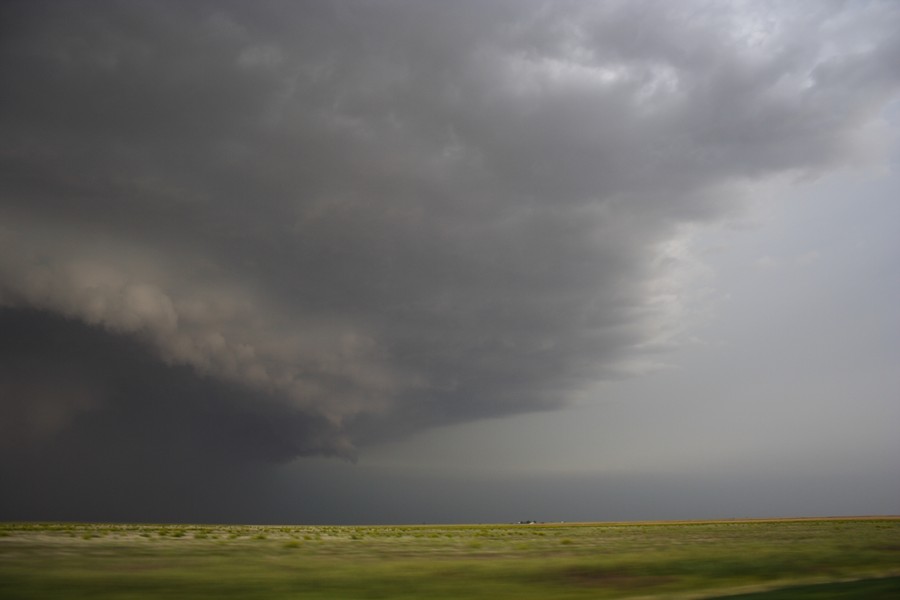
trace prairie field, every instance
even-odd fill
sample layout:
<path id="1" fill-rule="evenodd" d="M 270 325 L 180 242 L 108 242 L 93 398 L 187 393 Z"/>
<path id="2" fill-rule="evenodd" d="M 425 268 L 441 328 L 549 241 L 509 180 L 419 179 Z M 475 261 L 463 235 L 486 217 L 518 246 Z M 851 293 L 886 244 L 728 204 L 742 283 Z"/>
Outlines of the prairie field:
<path id="1" fill-rule="evenodd" d="M 308 599 L 631 598 L 698 598 L 735 597 L 764 600 L 783 598 L 900 598 L 900 518 L 867 518 L 678 522 L 377 526 L 320 526 L 40 523 L 0 523 L 0 599 L 74 598 L 135 599 L 165 596 L 176 598 Z"/>

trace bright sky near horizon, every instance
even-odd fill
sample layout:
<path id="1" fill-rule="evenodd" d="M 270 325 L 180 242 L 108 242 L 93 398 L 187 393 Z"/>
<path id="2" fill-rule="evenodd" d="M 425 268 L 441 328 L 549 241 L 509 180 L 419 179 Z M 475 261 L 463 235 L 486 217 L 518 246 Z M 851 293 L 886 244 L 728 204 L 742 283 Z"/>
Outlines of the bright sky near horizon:
<path id="1" fill-rule="evenodd" d="M 288 522 L 433 522 L 644 519 L 900 513 L 900 147 L 900 5 L 893 2 L 429 2 L 11 2 L 0 5 L 0 357 L 0 519 Z"/>

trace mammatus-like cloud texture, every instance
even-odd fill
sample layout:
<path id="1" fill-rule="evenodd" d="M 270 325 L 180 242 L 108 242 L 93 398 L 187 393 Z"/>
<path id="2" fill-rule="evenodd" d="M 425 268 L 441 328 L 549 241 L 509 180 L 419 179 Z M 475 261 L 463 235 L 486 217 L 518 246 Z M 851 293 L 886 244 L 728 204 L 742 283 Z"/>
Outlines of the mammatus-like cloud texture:
<path id="1" fill-rule="evenodd" d="M 880 111 L 897 93 L 900 76 L 900 8 L 895 3 L 489 2 L 129 2 L 7 2 L 2 5 L 0 55 L 0 316 L 4 317 L 3 441 L 16 447 L 109 435 L 115 424 L 177 423 L 184 447 L 282 460 L 305 454 L 353 455 L 357 446 L 435 425 L 562 406 L 598 380 L 636 371 L 672 342 L 691 311 L 676 249 L 689 229 L 739 213 L 746 184 L 782 175 L 809 176 L 869 160 L 880 152 Z"/>

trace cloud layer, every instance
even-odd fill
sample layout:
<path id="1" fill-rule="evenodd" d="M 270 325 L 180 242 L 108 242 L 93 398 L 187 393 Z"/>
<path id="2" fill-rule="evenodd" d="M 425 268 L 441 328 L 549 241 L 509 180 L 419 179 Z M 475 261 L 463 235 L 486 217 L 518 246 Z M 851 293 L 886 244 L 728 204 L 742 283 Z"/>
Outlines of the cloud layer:
<path id="1" fill-rule="evenodd" d="M 106 441 L 118 427 L 148 433 L 133 443 L 150 449 L 170 443 L 151 432 L 169 432 L 186 455 L 286 460 L 307 453 L 353 457 L 358 446 L 440 424 L 562 407 L 599 380 L 641 371 L 677 339 L 692 310 L 684 244 L 691 228 L 739 215 L 749 185 L 777 176 L 807 177 L 879 157 L 882 139 L 880 113 L 900 84 L 900 12 L 894 4 L 589 2 L 418 2 L 355 3 L 7 2 L 0 9 L 0 78 L 0 315 L 3 321 L 3 442 L 17 448 L 60 442 L 66 435 Z"/>

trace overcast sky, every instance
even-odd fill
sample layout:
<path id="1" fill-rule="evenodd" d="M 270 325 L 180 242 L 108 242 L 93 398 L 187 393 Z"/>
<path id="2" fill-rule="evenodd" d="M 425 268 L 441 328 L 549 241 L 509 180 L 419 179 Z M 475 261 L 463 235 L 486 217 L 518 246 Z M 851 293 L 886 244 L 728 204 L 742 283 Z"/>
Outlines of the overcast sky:
<path id="1" fill-rule="evenodd" d="M 0 5 L 0 518 L 276 522 L 431 522 L 635 519 L 900 513 L 900 101 L 900 4 L 893 2 L 542 2 L 530 1 L 138 2 L 20 1 Z"/>

